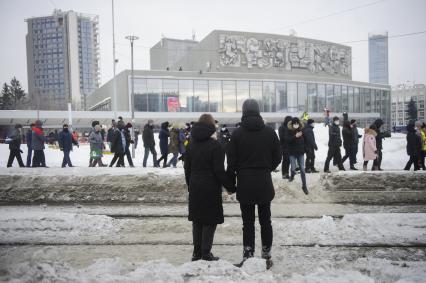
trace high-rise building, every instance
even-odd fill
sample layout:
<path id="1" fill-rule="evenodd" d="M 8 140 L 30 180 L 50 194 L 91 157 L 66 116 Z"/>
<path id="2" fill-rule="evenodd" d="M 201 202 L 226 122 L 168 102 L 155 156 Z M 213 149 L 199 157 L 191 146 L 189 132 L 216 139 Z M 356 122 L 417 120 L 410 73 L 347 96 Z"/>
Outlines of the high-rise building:
<path id="1" fill-rule="evenodd" d="M 370 33 L 369 36 L 369 82 L 372 83 L 382 84 L 389 85 L 388 58 L 388 31 L 380 33 Z"/>
<path id="2" fill-rule="evenodd" d="M 426 90 L 426 84 L 401 84 L 392 88 L 391 95 L 391 114 L 392 126 L 403 126 L 407 125 L 410 120 L 408 108 L 408 105 L 411 99 L 415 102 L 417 110 L 417 119 L 424 122 L 426 117 L 425 114 Z"/>
<path id="3" fill-rule="evenodd" d="M 78 13 L 71 11 L 64 12 L 56 9 L 51 16 L 37 17 L 26 19 L 28 26 L 28 34 L 26 35 L 27 55 L 28 86 L 30 96 L 33 100 L 34 108 L 49 110 L 62 110 L 67 109 L 67 104 L 71 101 L 73 110 L 86 110 L 86 99 L 93 91 L 99 87 L 100 75 L 99 60 L 99 47 L 98 16 Z"/>

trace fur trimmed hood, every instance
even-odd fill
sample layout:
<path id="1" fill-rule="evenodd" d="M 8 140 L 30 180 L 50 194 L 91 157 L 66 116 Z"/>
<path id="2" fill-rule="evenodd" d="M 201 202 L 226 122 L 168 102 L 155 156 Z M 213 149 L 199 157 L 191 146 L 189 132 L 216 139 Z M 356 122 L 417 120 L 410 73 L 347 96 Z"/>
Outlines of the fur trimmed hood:
<path id="1" fill-rule="evenodd" d="M 377 136 L 377 132 L 372 129 L 369 128 L 365 128 L 364 131 L 365 134 L 373 135 L 375 137 Z"/>

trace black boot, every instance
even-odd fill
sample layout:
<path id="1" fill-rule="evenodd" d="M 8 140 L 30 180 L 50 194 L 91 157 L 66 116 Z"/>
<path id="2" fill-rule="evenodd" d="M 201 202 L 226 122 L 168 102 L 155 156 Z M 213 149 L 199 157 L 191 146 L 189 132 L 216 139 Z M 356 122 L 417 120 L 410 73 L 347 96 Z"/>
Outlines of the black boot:
<path id="1" fill-rule="evenodd" d="M 236 267 L 242 267 L 245 261 L 249 258 L 255 257 L 254 256 L 254 249 L 252 247 L 248 246 L 245 246 L 243 252 L 243 259 L 239 264 L 235 264 Z"/>
<path id="2" fill-rule="evenodd" d="M 273 263 L 272 259 L 271 258 L 271 247 L 263 246 L 262 249 L 261 257 L 266 260 L 266 268 L 269 269 L 272 267 Z"/>
<path id="3" fill-rule="evenodd" d="M 307 188 L 306 185 L 303 185 L 302 188 L 303 191 L 307 196 L 308 194 L 309 193 Z"/>
<path id="4" fill-rule="evenodd" d="M 218 261 L 219 259 L 219 257 L 215 257 L 211 252 L 207 254 L 202 256 L 201 259 L 207 261 Z"/>

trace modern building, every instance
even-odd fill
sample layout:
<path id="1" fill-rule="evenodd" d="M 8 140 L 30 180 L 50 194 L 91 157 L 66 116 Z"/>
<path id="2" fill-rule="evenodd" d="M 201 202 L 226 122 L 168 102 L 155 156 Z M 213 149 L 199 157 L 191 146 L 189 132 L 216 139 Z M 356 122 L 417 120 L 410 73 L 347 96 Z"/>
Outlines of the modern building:
<path id="1" fill-rule="evenodd" d="M 406 126 L 410 119 L 408 111 L 408 104 L 412 98 L 415 101 L 417 109 L 417 116 L 419 121 L 426 121 L 425 112 L 426 90 L 426 84 L 417 84 L 409 85 L 405 84 L 401 84 L 392 88 L 391 97 L 392 95 L 391 114 L 392 126 Z"/>
<path id="2" fill-rule="evenodd" d="M 166 63 L 157 63 L 157 56 L 151 56 L 151 65 L 160 68 L 149 70 L 134 70 L 134 111 L 150 113 L 157 118 L 164 112 L 164 117 L 170 117 L 171 112 L 182 112 L 174 115 L 177 119 L 184 112 L 194 113 L 194 118 L 201 112 L 214 112 L 232 121 L 241 118 L 241 110 L 244 100 L 251 98 L 257 99 L 268 122 L 282 122 L 285 115 L 301 116 L 304 111 L 308 111 L 312 117 L 322 121 L 324 108 L 331 109 L 331 115 L 342 116 L 342 112 L 348 112 L 350 117 L 357 118 L 362 125 L 370 123 L 381 116 L 387 126 L 390 126 L 390 87 L 386 85 L 374 84 L 353 81 L 351 74 L 351 48 L 343 45 L 311 39 L 282 35 L 215 30 L 194 46 L 186 50 L 186 54 L 180 54 Z M 115 77 L 117 88 L 117 107 L 112 107 L 113 85 L 112 79 L 88 97 L 90 110 L 106 110 L 129 111 L 131 107 L 131 87 L 132 79 L 130 70 L 125 70 Z M 160 42 L 151 49 L 161 48 Z"/>
<path id="3" fill-rule="evenodd" d="M 167 69 L 175 66 L 177 62 L 187 54 L 193 47 L 197 46 L 198 42 L 193 40 L 183 40 L 166 38 L 162 38 L 157 44 L 150 49 L 150 69 L 153 70 L 167 70 Z"/>
<path id="4" fill-rule="evenodd" d="M 369 36 L 369 82 L 374 83 L 388 85 L 389 83 L 388 57 L 388 31 L 380 33 L 370 33 Z"/>
<path id="5" fill-rule="evenodd" d="M 28 34 L 26 35 L 28 83 L 29 93 L 36 109 L 53 110 L 67 110 L 67 104 L 71 101 L 73 110 L 86 110 L 86 97 L 99 87 L 100 76 L 99 61 L 99 47 L 98 16 L 82 14 L 71 11 L 64 12 L 56 9 L 51 16 L 37 17 L 26 19 L 28 26 Z"/>

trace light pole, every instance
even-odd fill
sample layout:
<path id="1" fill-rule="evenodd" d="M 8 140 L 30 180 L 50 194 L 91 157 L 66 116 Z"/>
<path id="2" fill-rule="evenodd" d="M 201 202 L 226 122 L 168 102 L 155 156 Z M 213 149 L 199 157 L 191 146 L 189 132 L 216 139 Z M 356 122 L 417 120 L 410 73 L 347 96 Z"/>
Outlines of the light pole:
<path id="1" fill-rule="evenodd" d="M 112 28 L 113 48 L 113 94 L 112 109 L 114 113 L 114 119 L 117 119 L 117 100 L 116 81 L 116 65 L 117 61 L 115 55 L 115 35 L 114 16 L 114 0 L 112 0 Z"/>
<path id="2" fill-rule="evenodd" d="M 131 132 L 132 140 L 134 140 L 134 130 L 135 124 L 134 126 L 135 121 L 134 116 L 134 75 L 133 56 L 133 43 L 134 41 L 139 39 L 139 37 L 132 35 L 131 35 L 124 37 L 129 40 L 130 40 L 131 48 L 131 94 L 129 99 L 130 101 L 131 113 L 132 125 Z M 132 145 L 132 158 L 135 158 L 135 146 L 133 142 Z"/>

